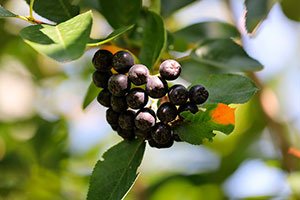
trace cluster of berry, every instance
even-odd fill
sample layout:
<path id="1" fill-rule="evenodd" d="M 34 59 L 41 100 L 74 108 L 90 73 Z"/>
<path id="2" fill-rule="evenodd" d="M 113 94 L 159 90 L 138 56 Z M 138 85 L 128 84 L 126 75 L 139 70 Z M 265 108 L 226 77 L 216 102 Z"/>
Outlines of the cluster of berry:
<path id="1" fill-rule="evenodd" d="M 129 140 L 139 137 L 147 140 L 150 146 L 158 148 L 167 148 L 172 146 L 174 141 L 180 141 L 179 136 L 173 133 L 172 128 L 182 120 L 179 114 L 184 111 L 189 111 L 193 113 L 199 112 L 197 104 L 203 104 L 208 98 L 208 92 L 202 85 L 196 85 L 187 90 L 184 86 L 177 84 L 169 88 L 166 80 L 174 80 L 178 78 L 181 72 L 181 66 L 176 60 L 166 60 L 161 63 L 159 70 L 159 76 L 150 75 L 147 66 L 140 64 L 134 64 L 134 59 L 130 53 L 125 51 L 120 51 L 114 54 L 106 50 L 98 50 L 95 54 L 92 61 L 96 70 L 93 75 L 93 81 L 96 86 L 103 88 L 96 100 L 102 105 L 109 108 L 106 112 L 106 120 L 117 133 L 122 137 Z M 166 93 L 169 100 L 161 104 L 158 108 L 156 114 L 150 107 L 145 107 L 148 103 L 149 98 L 155 99 L 159 99 L 166 96 Z M 132 87 L 133 85 L 138 86 L 144 85 L 144 87 Z M 156 116 L 160 120 L 157 122 Z M 118 73 L 112 73 L 113 70 Z M 138 110 L 136 113 L 134 110 Z"/>

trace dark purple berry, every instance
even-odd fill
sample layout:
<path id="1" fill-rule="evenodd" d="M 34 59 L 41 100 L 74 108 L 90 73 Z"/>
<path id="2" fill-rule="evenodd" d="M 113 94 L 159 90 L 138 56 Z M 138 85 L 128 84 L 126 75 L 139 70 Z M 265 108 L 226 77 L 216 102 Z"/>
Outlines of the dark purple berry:
<path id="1" fill-rule="evenodd" d="M 129 52 L 125 51 L 119 51 L 115 54 L 114 54 L 112 62 L 113 68 L 119 73 L 127 73 L 129 70 L 134 64 L 134 59 L 132 55 Z"/>
<path id="2" fill-rule="evenodd" d="M 151 147 L 162 149 L 160 148 L 169 148 L 174 144 L 174 140 L 170 140 L 168 143 L 164 144 L 159 144 L 152 139 L 150 139 L 149 138 L 148 143 Z"/>
<path id="3" fill-rule="evenodd" d="M 93 74 L 93 81 L 94 83 L 97 87 L 106 88 L 108 87 L 108 81 L 112 75 L 112 73 L 110 71 L 106 72 L 95 71 Z"/>
<path id="4" fill-rule="evenodd" d="M 155 142 L 160 145 L 162 145 L 170 143 L 170 141 L 173 141 L 173 137 L 171 127 L 169 125 L 159 122 L 159 124 L 158 122 L 152 130 L 151 135 L 151 136 L 154 141 Z"/>
<path id="5" fill-rule="evenodd" d="M 150 76 L 147 81 L 146 86 L 146 91 L 149 96 L 153 98 L 159 98 L 163 97 L 167 93 L 168 87 L 167 82 L 163 79 L 161 77 L 155 76 Z"/>
<path id="6" fill-rule="evenodd" d="M 178 78 L 181 72 L 181 67 L 179 63 L 177 61 L 173 60 L 166 60 L 160 64 L 159 72 L 162 78 L 164 78 L 166 80 L 174 80 Z"/>
<path id="7" fill-rule="evenodd" d="M 112 63 L 113 55 L 110 51 L 99 49 L 94 55 L 92 62 L 95 68 L 99 71 L 110 71 L 112 67 Z"/>
<path id="8" fill-rule="evenodd" d="M 108 108 L 110 109 L 107 109 L 106 114 L 106 120 L 112 127 L 113 125 L 116 126 L 114 125 L 118 126 L 118 123 L 119 113 L 112 110 L 112 108 Z"/>
<path id="9" fill-rule="evenodd" d="M 126 130 L 119 127 L 117 130 L 118 135 L 122 137 L 123 139 L 128 140 L 133 140 L 135 138 L 134 131 L 135 130 Z"/>
<path id="10" fill-rule="evenodd" d="M 141 130 L 147 130 L 155 125 L 156 121 L 156 117 L 154 111 L 152 109 L 148 108 L 144 108 L 140 110 L 139 110 L 137 114 L 136 115 L 135 120 L 135 124 L 136 128 L 140 129 Z"/>
<path id="11" fill-rule="evenodd" d="M 194 85 L 196 86 L 192 86 L 189 91 L 189 98 L 191 102 L 198 104 L 202 104 L 208 99 L 209 95 L 208 91 L 206 90 L 204 86 L 200 85 Z"/>
<path id="12" fill-rule="evenodd" d="M 148 96 L 145 91 L 141 88 L 134 88 L 130 90 L 126 96 L 126 101 L 129 107 L 133 109 L 140 109 L 144 107 L 147 104 L 148 100 Z"/>
<path id="13" fill-rule="evenodd" d="M 177 109 L 175 105 L 169 102 L 166 102 L 159 106 L 159 107 L 157 111 L 157 115 L 158 119 L 164 123 L 167 123 L 172 121 L 176 118 L 177 114 Z"/>
<path id="14" fill-rule="evenodd" d="M 126 98 L 124 97 L 111 96 L 111 108 L 116 112 L 122 112 L 126 110 L 127 110 L 128 107 L 126 102 Z"/>
<path id="15" fill-rule="evenodd" d="M 125 94 L 129 91 L 130 87 L 130 81 L 129 81 L 127 76 L 122 74 L 115 74 L 117 75 L 112 75 L 108 81 L 108 89 L 111 93 L 112 95 L 117 96 L 125 96 Z"/>
<path id="16" fill-rule="evenodd" d="M 134 132 L 135 132 L 135 135 L 139 138 L 146 139 L 150 139 L 151 137 L 151 129 L 145 130 L 141 130 L 136 128 Z"/>
<path id="17" fill-rule="evenodd" d="M 182 105 L 186 103 L 188 99 L 189 95 L 189 93 L 187 89 L 183 86 L 178 84 L 174 85 L 169 89 L 168 95 L 170 102 L 176 105 Z"/>
<path id="18" fill-rule="evenodd" d="M 134 122 L 135 116 L 135 112 L 130 110 L 128 110 L 123 112 L 119 115 L 118 122 L 118 123 L 120 127 L 121 128 L 125 130 L 133 130 L 134 128 Z"/>
<path id="19" fill-rule="evenodd" d="M 111 94 L 107 89 L 103 89 L 98 95 L 97 97 L 97 101 L 103 106 L 106 107 L 110 107 L 111 103 Z"/>
<path id="20" fill-rule="evenodd" d="M 138 86 L 141 85 L 145 84 L 147 81 L 148 76 L 149 78 L 149 72 L 148 68 L 144 65 L 140 64 L 134 64 L 130 69 L 128 73 L 128 77 L 132 83 Z"/>
<path id="21" fill-rule="evenodd" d="M 196 104 L 191 102 L 189 102 L 185 104 L 180 106 L 178 109 L 178 113 L 180 113 L 184 111 L 189 111 L 194 114 L 198 112 L 198 108 Z"/>

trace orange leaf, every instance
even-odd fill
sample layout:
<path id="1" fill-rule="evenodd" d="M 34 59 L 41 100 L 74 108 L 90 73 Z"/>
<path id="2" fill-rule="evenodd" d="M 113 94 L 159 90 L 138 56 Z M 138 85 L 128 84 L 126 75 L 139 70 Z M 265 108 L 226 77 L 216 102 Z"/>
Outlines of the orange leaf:
<path id="1" fill-rule="evenodd" d="M 212 121 L 214 121 L 216 123 L 224 125 L 235 124 L 235 112 L 234 114 L 235 108 L 232 108 L 225 104 L 219 103 L 215 109 L 211 112 Z"/>
<path id="2" fill-rule="evenodd" d="M 297 148 L 290 147 L 288 151 L 288 153 L 295 156 L 296 157 L 300 158 L 300 150 L 296 149 Z"/>

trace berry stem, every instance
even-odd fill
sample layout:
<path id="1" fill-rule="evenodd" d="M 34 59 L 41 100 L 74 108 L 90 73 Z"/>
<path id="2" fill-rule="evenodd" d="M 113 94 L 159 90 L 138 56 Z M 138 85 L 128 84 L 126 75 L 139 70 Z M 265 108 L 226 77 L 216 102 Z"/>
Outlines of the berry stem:
<path id="1" fill-rule="evenodd" d="M 30 8 L 29 12 L 30 14 L 29 18 L 33 20 L 35 20 L 33 14 L 33 9 L 34 1 L 36 0 L 30 0 Z"/>

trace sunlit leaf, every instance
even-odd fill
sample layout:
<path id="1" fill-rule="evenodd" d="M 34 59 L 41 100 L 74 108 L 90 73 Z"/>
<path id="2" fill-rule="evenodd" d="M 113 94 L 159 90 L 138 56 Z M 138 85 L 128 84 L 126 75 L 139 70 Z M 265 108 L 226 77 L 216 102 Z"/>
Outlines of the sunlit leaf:
<path id="1" fill-rule="evenodd" d="M 39 52 L 56 60 L 61 62 L 74 60 L 79 58 L 84 52 L 86 45 L 89 40 L 89 36 L 91 31 L 92 21 L 92 14 L 90 11 L 83 14 L 77 16 L 71 19 L 56 26 L 42 25 L 35 25 L 27 27 L 22 30 L 20 34 L 25 41 L 27 43 Z"/>
<path id="2" fill-rule="evenodd" d="M 83 102 L 82 107 L 84 109 L 95 99 L 101 90 L 102 89 L 97 88 L 93 82 L 91 82 L 91 84 L 89 86 Z"/>

